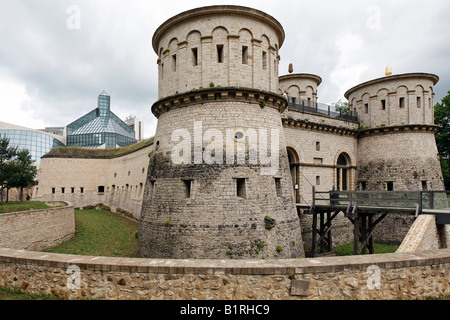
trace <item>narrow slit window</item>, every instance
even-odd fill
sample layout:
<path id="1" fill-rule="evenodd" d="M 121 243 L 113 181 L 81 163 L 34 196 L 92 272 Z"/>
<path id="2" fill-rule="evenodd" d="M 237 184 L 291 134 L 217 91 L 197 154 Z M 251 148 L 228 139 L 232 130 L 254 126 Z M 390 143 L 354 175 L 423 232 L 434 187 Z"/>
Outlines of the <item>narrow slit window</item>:
<path id="1" fill-rule="evenodd" d="M 84 189 L 82 186 L 80 189 L 80 193 L 83 194 L 84 193 Z"/>
<path id="2" fill-rule="evenodd" d="M 246 179 L 236 179 L 237 197 L 239 198 L 246 199 Z"/>
<path id="3" fill-rule="evenodd" d="M 75 189 L 73 186 L 71 189 L 71 193 L 74 194 L 75 193 Z"/>
<path id="4" fill-rule="evenodd" d="M 217 45 L 217 49 L 218 63 L 223 63 L 223 53 L 224 49 L 223 45 Z"/>
<path id="5" fill-rule="evenodd" d="M 175 73 L 177 70 L 177 56 L 176 54 L 172 56 L 173 64 L 173 68 L 172 68 Z"/>
<path id="6" fill-rule="evenodd" d="M 242 49 L 242 64 L 248 64 L 248 48 L 247 46 L 243 46 Z"/>
<path id="7" fill-rule="evenodd" d="M 368 114 L 369 112 L 369 104 L 365 104 L 365 113 Z"/>
<path id="8" fill-rule="evenodd" d="M 65 188 L 61 188 L 61 193 L 64 194 L 65 192 Z"/>
<path id="9" fill-rule="evenodd" d="M 184 198 L 186 199 L 190 199 L 191 197 L 192 180 L 183 180 L 184 192 Z"/>
<path id="10" fill-rule="evenodd" d="M 382 110 L 386 110 L 386 100 L 381 100 L 381 108 Z"/>
<path id="11" fill-rule="evenodd" d="M 52 194 L 55 194 L 56 193 L 56 189 L 54 188 L 52 188 Z"/>
<path id="12" fill-rule="evenodd" d="M 192 51 L 192 62 L 193 66 L 198 66 L 198 50 L 197 48 L 193 48 Z"/>
<path id="13" fill-rule="evenodd" d="M 400 108 L 404 108 L 405 106 L 405 98 L 403 97 L 402 96 L 399 100 L 399 106 Z"/>
<path id="14" fill-rule="evenodd" d="M 275 178 L 275 182 L 276 192 L 277 197 L 282 197 L 282 193 L 281 178 Z"/>
<path id="15" fill-rule="evenodd" d="M 262 56 L 262 66 L 263 70 L 267 70 L 267 52 L 263 51 Z"/>
<path id="16" fill-rule="evenodd" d="M 321 146 L 320 142 L 316 142 L 316 151 L 320 151 L 321 150 Z"/>
<path id="17" fill-rule="evenodd" d="M 422 101 L 421 97 L 417 97 L 417 107 L 420 108 L 422 107 Z"/>
<path id="18" fill-rule="evenodd" d="M 316 176 L 316 186 L 320 186 L 321 184 L 321 177 L 320 176 Z"/>
<path id="19" fill-rule="evenodd" d="M 394 182 L 386 182 L 386 185 L 387 191 L 391 192 L 394 191 Z"/>

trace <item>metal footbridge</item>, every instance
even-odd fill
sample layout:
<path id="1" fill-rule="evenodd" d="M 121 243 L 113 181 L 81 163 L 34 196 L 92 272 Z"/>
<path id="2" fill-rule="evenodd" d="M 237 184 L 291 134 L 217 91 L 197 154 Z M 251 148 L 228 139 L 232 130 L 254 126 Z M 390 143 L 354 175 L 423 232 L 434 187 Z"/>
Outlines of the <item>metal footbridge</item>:
<path id="1" fill-rule="evenodd" d="M 435 215 L 437 225 L 450 224 L 450 206 L 449 202 L 450 192 L 446 191 L 376 192 L 344 191 L 335 191 L 319 192 L 313 186 L 313 200 L 310 206 L 298 204 L 297 210 L 313 217 L 312 234 L 312 255 L 316 256 L 316 247 L 320 245 L 320 253 L 330 252 L 332 245 L 331 233 L 333 220 L 342 212 L 354 225 L 354 254 L 365 254 L 367 250 L 373 255 L 373 234 L 376 226 L 387 216 L 393 214 L 407 215 L 417 217 L 422 214 Z"/>

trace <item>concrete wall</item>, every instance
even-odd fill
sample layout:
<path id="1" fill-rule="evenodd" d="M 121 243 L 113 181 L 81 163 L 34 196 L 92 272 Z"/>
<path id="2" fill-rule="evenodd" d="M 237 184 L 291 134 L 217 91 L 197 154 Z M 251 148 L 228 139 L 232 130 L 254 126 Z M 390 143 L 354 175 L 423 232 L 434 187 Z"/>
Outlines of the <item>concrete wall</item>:
<path id="1" fill-rule="evenodd" d="M 133 300 L 191 300 L 195 299 L 206 300 L 378 300 L 419 299 L 430 297 L 448 296 L 450 292 L 450 276 L 448 271 L 450 266 L 450 249 L 415 253 L 404 253 L 351 257 L 336 257 L 316 259 L 284 260 L 223 261 L 219 260 L 161 260 L 89 257 L 49 254 L 0 249 L 0 287 L 19 288 L 34 294 L 42 293 L 55 294 L 70 299 L 84 298 L 89 299 L 112 300 L 124 299 Z"/>
<path id="2" fill-rule="evenodd" d="M 49 206 L 63 205 L 63 207 L 25 212 L 21 212 L 4 214 L 0 214 L 0 247 L 21 250 L 35 250 L 37 251 L 53 247 L 71 239 L 75 234 L 74 208 L 72 204 L 62 203 L 49 203 Z"/>

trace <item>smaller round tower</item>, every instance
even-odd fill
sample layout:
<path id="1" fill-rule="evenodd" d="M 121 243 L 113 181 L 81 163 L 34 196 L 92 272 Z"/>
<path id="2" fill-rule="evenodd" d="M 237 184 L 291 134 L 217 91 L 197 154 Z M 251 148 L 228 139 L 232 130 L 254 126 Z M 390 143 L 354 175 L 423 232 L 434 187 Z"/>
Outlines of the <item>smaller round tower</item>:
<path id="1" fill-rule="evenodd" d="M 358 146 L 358 179 L 361 189 L 374 190 L 400 191 L 443 190 L 442 172 L 435 138 L 438 128 L 434 123 L 434 109 L 433 105 L 434 87 L 440 79 L 434 74 L 416 73 L 388 76 L 361 84 L 349 90 L 345 95 L 350 104 L 350 108 L 358 114 L 361 124 Z"/>
<path id="2" fill-rule="evenodd" d="M 322 80 L 319 76 L 311 74 L 301 73 L 296 74 L 290 74 L 282 76 L 279 79 L 281 94 L 286 92 L 289 97 L 291 103 L 308 106 L 313 106 L 317 104 L 318 100 L 318 88 L 322 82 Z"/>

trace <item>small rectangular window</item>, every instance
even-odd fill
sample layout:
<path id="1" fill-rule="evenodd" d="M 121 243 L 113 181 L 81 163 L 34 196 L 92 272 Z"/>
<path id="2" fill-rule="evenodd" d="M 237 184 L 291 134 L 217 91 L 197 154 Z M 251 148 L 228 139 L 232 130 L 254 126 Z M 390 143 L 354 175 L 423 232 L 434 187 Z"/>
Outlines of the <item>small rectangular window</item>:
<path id="1" fill-rule="evenodd" d="M 422 191 L 428 191 L 428 181 L 422 181 Z"/>
<path id="2" fill-rule="evenodd" d="M 74 194 L 75 193 L 75 189 L 73 186 L 71 189 L 71 193 Z"/>
<path id="3" fill-rule="evenodd" d="M 281 178 L 275 178 L 275 184 L 277 197 L 282 197 L 282 193 Z"/>
<path id="4" fill-rule="evenodd" d="M 263 51 L 262 54 L 262 66 L 263 70 L 267 70 L 267 52 Z"/>
<path id="5" fill-rule="evenodd" d="M 420 108 L 422 107 L 422 101 L 421 97 L 417 97 L 417 107 Z"/>
<path id="6" fill-rule="evenodd" d="M 197 48 L 193 48 L 192 51 L 192 62 L 193 66 L 197 66 L 198 64 L 198 50 Z"/>
<path id="7" fill-rule="evenodd" d="M 83 194 L 84 193 L 84 189 L 82 186 L 80 189 L 80 193 Z"/>
<path id="8" fill-rule="evenodd" d="M 386 100 L 381 100 L 381 106 L 382 110 L 386 110 Z"/>
<path id="9" fill-rule="evenodd" d="M 405 106 L 405 99 L 406 98 L 403 97 L 399 98 L 399 106 L 400 108 L 404 108 Z"/>
<path id="10" fill-rule="evenodd" d="M 236 183 L 237 195 L 238 198 L 246 199 L 246 179 L 236 179 Z"/>
<path id="11" fill-rule="evenodd" d="M 386 182 L 386 185 L 387 191 L 392 192 L 390 191 L 394 191 L 394 182 Z"/>
<path id="12" fill-rule="evenodd" d="M 173 62 L 173 71 L 176 72 L 177 70 L 177 58 L 176 54 L 172 56 Z"/>
<path id="13" fill-rule="evenodd" d="M 104 193 L 105 191 L 105 187 L 103 186 L 99 186 L 98 189 L 98 193 Z"/>
<path id="14" fill-rule="evenodd" d="M 366 104 L 364 105 L 365 109 L 365 113 L 368 114 L 369 112 L 369 104 Z"/>
<path id="15" fill-rule="evenodd" d="M 224 46 L 222 45 L 217 45 L 217 49 L 218 63 L 223 63 L 223 52 Z"/>
<path id="16" fill-rule="evenodd" d="M 367 181 L 361 181 L 360 184 L 360 191 L 366 191 L 367 189 Z"/>
<path id="17" fill-rule="evenodd" d="M 150 181 L 149 199 L 153 199 L 154 192 L 155 186 L 155 181 Z"/>
<path id="18" fill-rule="evenodd" d="M 64 194 L 65 192 L 65 188 L 61 188 L 61 193 Z"/>
<path id="19" fill-rule="evenodd" d="M 321 184 L 321 177 L 320 176 L 316 176 L 316 186 L 320 186 Z"/>
<path id="20" fill-rule="evenodd" d="M 192 180 L 183 180 L 184 192 L 184 199 L 189 199 L 191 198 L 191 194 Z"/>
<path id="21" fill-rule="evenodd" d="M 55 194 L 56 192 L 56 188 L 52 188 L 52 194 Z"/>
<path id="22" fill-rule="evenodd" d="M 316 142 L 316 151 L 320 151 L 321 147 L 320 142 Z"/>
<path id="23" fill-rule="evenodd" d="M 323 158 L 314 158 L 314 164 L 317 165 L 322 165 L 323 163 Z"/>
<path id="24" fill-rule="evenodd" d="M 248 64 L 248 48 L 247 46 L 243 46 L 242 49 L 242 64 Z"/>

